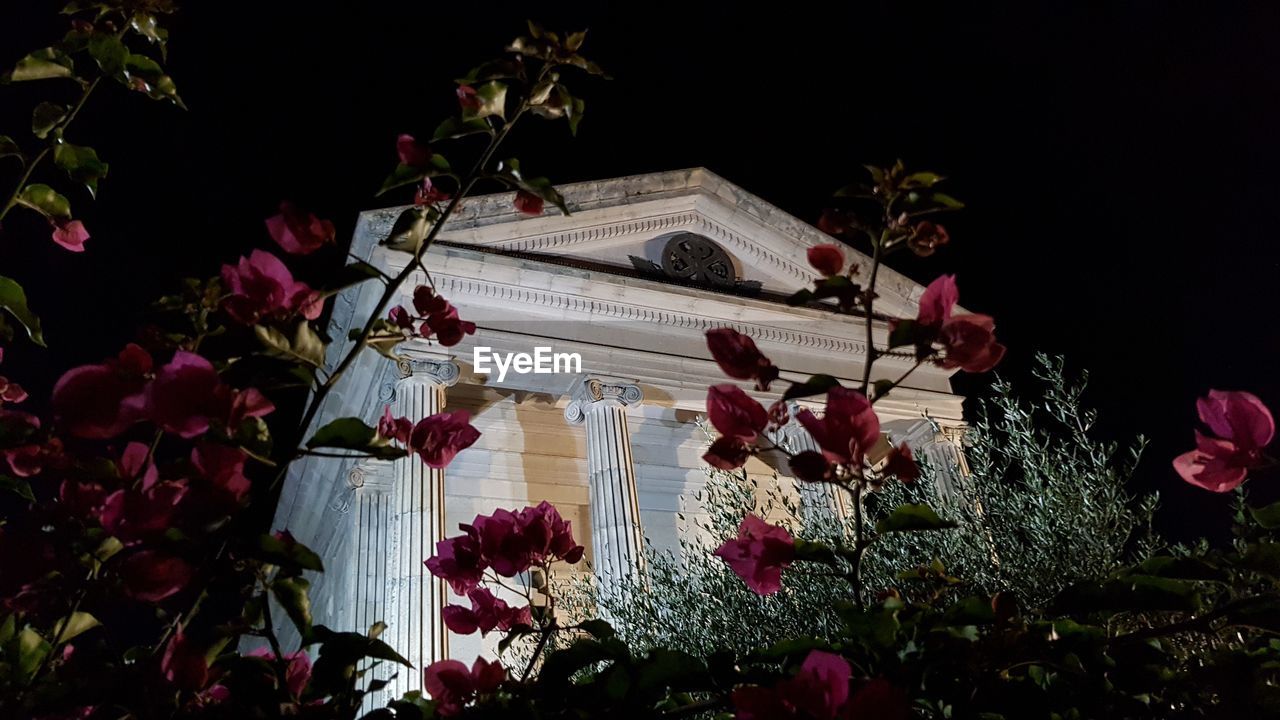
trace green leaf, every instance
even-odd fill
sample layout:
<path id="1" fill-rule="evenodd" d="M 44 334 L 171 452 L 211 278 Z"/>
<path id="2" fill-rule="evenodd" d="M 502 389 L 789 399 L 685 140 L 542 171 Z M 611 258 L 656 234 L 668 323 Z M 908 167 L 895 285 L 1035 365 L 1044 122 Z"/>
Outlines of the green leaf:
<path id="1" fill-rule="evenodd" d="M 364 658 L 392 661 L 411 668 L 414 666 L 410 662 L 381 640 L 352 632 L 335 632 L 323 625 L 316 625 L 304 640 L 305 644 L 320 643 L 320 656 L 342 662 L 355 662 Z"/>
<path id="2" fill-rule="evenodd" d="M 100 625 L 100 621 L 88 612 L 78 611 L 56 622 L 51 632 L 53 637 L 62 643 L 66 643 L 81 634 Z"/>
<path id="3" fill-rule="evenodd" d="M 352 450 L 371 455 L 381 459 L 392 460 L 407 456 L 407 451 L 394 446 L 385 438 L 378 435 L 376 429 L 356 417 L 347 417 L 334 420 L 319 429 L 306 443 L 307 449 L 330 448 Z"/>
<path id="4" fill-rule="evenodd" d="M 309 595 L 310 582 L 303 577 L 286 577 L 277 579 L 271 583 L 271 591 L 276 600 L 285 611 L 299 632 L 301 636 L 306 637 L 310 634 L 312 625 L 311 605 Z"/>
<path id="5" fill-rule="evenodd" d="M 299 320 L 295 326 L 292 339 L 275 327 L 260 325 L 254 326 L 255 334 L 267 350 L 267 354 L 278 357 L 301 362 L 317 368 L 324 363 L 325 345 L 306 320 Z"/>
<path id="6" fill-rule="evenodd" d="M 133 31 L 145 38 L 150 42 L 159 46 L 161 50 L 162 60 L 166 55 L 166 44 L 168 37 L 168 31 L 158 25 L 157 19 L 154 15 L 144 12 L 135 12 L 130 21 L 130 26 Z"/>
<path id="7" fill-rule="evenodd" d="M 794 542 L 795 554 L 795 559 L 821 563 L 832 566 L 838 566 L 837 555 L 831 547 L 821 542 L 805 540 L 801 538 L 795 538 Z"/>
<path id="8" fill-rule="evenodd" d="M 32 53 L 19 60 L 16 66 L 5 77 L 6 81 L 16 82 L 65 77 L 69 78 L 74 76 L 74 63 L 70 57 L 58 49 L 52 47 L 48 47 Z"/>
<path id="9" fill-rule="evenodd" d="M 43 348 L 45 344 L 39 318 L 30 311 L 24 289 L 17 282 L 8 277 L 0 276 L 0 308 L 8 312 L 26 331 L 32 341 Z"/>
<path id="10" fill-rule="evenodd" d="M 1227 579 L 1227 574 L 1223 571 L 1198 558 L 1188 557 L 1175 557 L 1162 555 L 1149 558 L 1139 565 L 1137 569 L 1142 574 L 1160 577 L 1193 580 L 1203 580 L 1210 581 Z"/>
<path id="11" fill-rule="evenodd" d="M 591 619 L 583 622 L 579 624 L 579 628 L 588 633 L 595 638 L 599 640 L 604 640 L 615 636 L 616 632 L 610 623 L 602 619 Z"/>
<path id="12" fill-rule="evenodd" d="M 963 203 L 949 195 L 935 192 L 930 195 L 930 199 L 935 203 L 949 209 L 961 209 L 965 207 Z"/>
<path id="13" fill-rule="evenodd" d="M 900 187 L 908 189 L 922 187 L 930 187 L 946 178 L 933 172 L 923 171 L 907 175 L 900 183 Z"/>
<path id="14" fill-rule="evenodd" d="M 21 163 L 25 165 L 26 159 L 19 146 L 12 138 L 8 136 L 0 135 L 0 159 L 7 157 L 17 157 Z"/>
<path id="15" fill-rule="evenodd" d="M 801 306 L 809 304 L 815 300 L 814 294 L 811 290 L 803 289 L 794 293 L 786 299 L 786 303 L 791 306 Z"/>
<path id="16" fill-rule="evenodd" d="M 889 348 L 894 348 L 906 345 L 914 345 L 921 340 L 922 328 L 915 320 L 907 319 L 899 319 L 892 323 L 889 338 Z"/>
<path id="17" fill-rule="evenodd" d="M 323 564 L 319 555 L 303 544 L 298 542 L 287 542 L 280 539 L 271 534 L 264 534 L 259 537 L 258 548 L 260 552 L 259 558 L 275 565 L 300 570 L 310 570 L 323 573 Z"/>
<path id="18" fill-rule="evenodd" d="M 381 278 L 382 274 L 375 266 L 363 261 L 358 261 L 343 266 L 329 277 L 317 284 L 323 295 L 327 297 L 338 293 L 348 288 L 373 279 Z"/>
<path id="19" fill-rule="evenodd" d="M 46 184 L 29 184 L 16 199 L 19 204 L 39 212 L 47 218 L 71 219 L 69 200 Z"/>
<path id="20" fill-rule="evenodd" d="M 66 172 L 73 180 L 84 184 L 92 196 L 96 197 L 99 180 L 107 175 L 109 167 L 107 163 L 102 162 L 93 148 L 65 143 L 57 146 L 55 150 L 55 164 Z"/>
<path id="21" fill-rule="evenodd" d="M 878 533 L 947 529 L 957 527 L 956 523 L 941 519 L 928 505 L 918 504 L 903 504 L 894 509 L 889 516 L 877 522 L 876 529 Z"/>
<path id="22" fill-rule="evenodd" d="M 961 599 L 949 607 L 943 614 L 943 622 L 948 625 L 955 626 L 992 624 L 996 618 L 989 599 L 972 596 Z"/>
<path id="23" fill-rule="evenodd" d="M 28 626 L 18 633 L 17 642 L 17 652 L 19 672 L 22 677 L 28 677 L 36 671 L 43 659 L 51 650 L 50 645 L 35 631 Z"/>
<path id="24" fill-rule="evenodd" d="M 13 493 L 29 502 L 35 502 L 35 497 L 29 483 L 25 480 L 4 475 L 0 475 L 0 491 L 8 491 Z"/>
<path id="25" fill-rule="evenodd" d="M 49 135 L 65 118 L 70 109 L 69 106 L 47 102 L 42 102 L 33 109 L 32 120 L 32 132 L 38 139 L 46 139 Z"/>
<path id="26" fill-rule="evenodd" d="M 144 93 L 153 99 L 170 101 L 182 109 L 187 109 L 177 93 L 176 87 L 171 77 L 166 74 L 158 63 L 145 55 L 131 53 L 125 58 L 123 72 L 115 76 L 127 87 Z"/>
<path id="27" fill-rule="evenodd" d="M 1249 507 L 1250 514 L 1259 525 L 1265 529 L 1272 530 L 1280 528 L 1280 502 L 1276 502 L 1262 507 Z"/>
<path id="28" fill-rule="evenodd" d="M 824 374 L 812 375 L 804 384 L 794 383 L 784 392 L 782 397 L 783 401 L 798 398 L 810 397 L 827 393 L 831 388 L 840 386 L 839 382 L 835 377 Z"/>
<path id="29" fill-rule="evenodd" d="M 504 83 L 494 80 L 476 87 L 476 97 L 480 102 L 480 107 L 464 109 L 462 119 L 465 121 L 479 119 L 495 116 L 505 120 L 505 110 L 507 87 Z"/>
<path id="30" fill-rule="evenodd" d="M 123 70 L 129 52 L 121 40 L 114 35 L 108 34 L 97 34 L 90 39 L 88 46 L 89 52 L 104 74 L 109 76 L 117 74 Z"/>
<path id="31" fill-rule="evenodd" d="M 432 137 L 433 142 L 447 139 L 451 139 L 481 133 L 492 133 L 492 127 L 483 119 L 464 120 L 456 117 L 450 117 L 443 121 L 436 129 Z"/>
<path id="32" fill-rule="evenodd" d="M 402 164 L 398 164 L 394 171 L 385 180 L 378 193 L 380 195 L 392 189 L 421 182 L 425 177 L 435 177 L 449 172 L 451 168 L 447 160 L 441 154 L 433 154 L 429 166 L 420 168 Z"/>

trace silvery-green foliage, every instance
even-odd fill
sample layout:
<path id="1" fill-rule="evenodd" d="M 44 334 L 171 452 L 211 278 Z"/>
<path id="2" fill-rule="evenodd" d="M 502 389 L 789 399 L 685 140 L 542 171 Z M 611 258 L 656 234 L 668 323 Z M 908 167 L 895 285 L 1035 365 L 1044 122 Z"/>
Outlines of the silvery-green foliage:
<path id="1" fill-rule="evenodd" d="M 964 436 L 968 471 L 953 496 L 939 490 L 939 478 L 951 468 L 925 466 L 923 477 L 909 487 L 893 481 L 866 499 L 867 521 L 872 524 L 902 502 L 925 502 L 961 525 L 957 530 L 890 534 L 874 543 L 863 566 L 864 585 L 871 592 L 894 586 L 911 595 L 922 590 L 900 574 L 939 559 L 949 574 L 962 580 L 953 593 L 989 594 L 1002 590 L 1015 592 L 1024 607 L 1034 608 L 1077 579 L 1100 576 L 1152 550 L 1155 542 L 1149 530 L 1156 497 L 1133 498 L 1123 488 L 1144 448 L 1141 437 L 1125 446 L 1099 441 L 1090 434 L 1097 415 L 1082 403 L 1087 377 L 1067 378 L 1061 359 L 1039 356 L 1032 391 L 1017 393 L 1007 380 L 996 379 L 992 394 L 979 402 L 974 423 Z M 837 629 L 836 604 L 851 599 L 848 583 L 826 571 L 798 564 L 785 574 L 783 590 L 771 597 L 757 597 L 712 552 L 723 540 L 735 536 L 742 517 L 751 511 L 787 526 L 800 538 L 823 540 L 852 536 L 852 527 L 833 520 L 802 524 L 800 510 L 776 480 L 759 484 L 741 474 L 709 470 L 705 490 L 690 497 L 692 506 L 703 508 L 702 533 L 686 533 L 676 553 L 650 549 L 646 583 L 629 583 L 615 596 L 599 596 L 589 583 L 576 584 L 565 599 L 567 606 L 589 614 L 596 605 L 633 647 L 668 647 L 702 655 L 721 649 L 747 650 L 788 638 L 825 634 Z M 952 473 L 940 482 L 956 483 Z"/>
<path id="2" fill-rule="evenodd" d="M 1157 541 L 1149 530 L 1157 499 L 1155 495 L 1135 498 L 1124 489 L 1146 442 L 1140 437 L 1127 446 L 1097 440 L 1091 433 L 1097 413 L 1082 403 L 1088 376 L 1067 377 L 1062 359 L 1038 354 L 1033 372 L 1036 381 L 1028 391 L 1019 394 L 1006 379 L 996 378 L 992 394 L 978 403 L 975 421 L 965 436 L 965 455 L 969 468 L 957 498 L 939 502 L 934 481 L 941 469 L 931 467 L 913 488 L 894 483 L 867 501 L 872 519 L 903 502 L 928 502 L 961 527 L 947 532 L 898 534 L 878 542 L 869 554 L 865 576 L 881 584 L 895 584 L 894 577 L 904 568 L 940 559 L 950 575 L 961 578 L 967 591 L 989 594 L 1002 590 L 1014 592 L 1026 607 L 1038 607 L 1075 580 L 1100 576 L 1153 550 Z"/>
<path id="3" fill-rule="evenodd" d="M 786 526 L 801 538 L 840 531 L 833 522 L 821 528 L 801 528 L 799 509 L 775 479 L 760 483 L 743 475 L 709 469 L 705 489 L 689 497 L 690 504 L 704 509 L 706 517 L 680 516 L 683 523 L 700 527 L 703 532 L 685 531 L 675 551 L 648 548 L 645 582 L 624 581 L 616 594 L 600 594 L 587 582 L 577 584 L 562 601 L 587 615 L 598 603 L 599 615 L 608 619 L 632 648 L 664 647 L 702 656 L 724 648 L 744 653 L 784 639 L 836 633 L 839 623 L 834 608 L 838 601 L 849 598 L 848 583 L 820 567 L 797 564 L 787 574 L 783 590 L 769 597 L 756 596 L 713 552 L 726 538 L 735 537 L 742 518 L 750 511 Z"/>

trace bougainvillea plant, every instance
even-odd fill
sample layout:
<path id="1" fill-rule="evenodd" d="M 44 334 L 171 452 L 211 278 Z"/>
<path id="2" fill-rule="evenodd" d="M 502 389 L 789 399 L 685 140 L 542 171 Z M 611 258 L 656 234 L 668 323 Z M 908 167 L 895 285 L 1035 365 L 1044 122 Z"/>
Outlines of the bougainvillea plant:
<path id="1" fill-rule="evenodd" d="M 500 58 L 470 71 L 453 89 L 458 109 L 426 140 L 402 133 L 387 149 L 398 161 L 381 190 L 413 189 L 413 199 L 383 243 L 413 257 L 395 277 L 337 255 L 334 224 L 289 203 L 265 221 L 265 234 L 284 255 L 334 256 L 333 271 L 302 277 L 275 251 L 257 250 L 157 303 L 155 324 L 107 359 L 68 370 L 56 384 L 46 414 L 32 413 L 20 378 L 0 380 L 0 717 L 97 720 L 124 718 L 357 717 L 369 693 L 387 687 L 368 672 L 382 663 L 408 664 L 378 637 L 385 626 L 332 629 L 313 623 L 306 573 L 323 571 L 319 556 L 269 521 L 289 463 L 303 456 L 388 459 L 442 467 L 479 436 L 463 412 L 424 417 L 342 418 L 312 430 L 318 409 L 362 351 L 394 354 L 407 337 L 452 346 L 474 329 L 431 287 L 424 254 L 457 207 L 482 183 L 507 189 L 517 210 L 532 215 L 565 203 L 549 182 L 497 154 L 519 121 L 531 115 L 579 125 L 584 105 L 565 83 L 601 70 L 579 54 L 585 34 L 558 35 L 533 24 Z M 873 380 L 876 359 L 897 352 L 964 372 L 986 372 L 1004 356 L 990 316 L 956 314 L 956 279 L 944 275 L 930 284 L 915 318 L 886 318 L 876 310 L 876 277 L 883 260 L 902 249 L 927 257 L 951 239 L 933 215 L 960 208 L 933 172 L 909 172 L 898 162 L 840 193 L 842 207 L 823 215 L 822 229 L 869 252 L 869 268 L 847 267 L 840 245 L 813 247 L 809 260 L 823 277 L 791 299 L 863 318 L 868 357 L 846 383 L 825 375 L 788 383 L 779 402 L 766 409 L 731 382 L 709 389 L 708 418 L 719 434 L 706 460 L 717 467 L 737 468 L 759 453 L 787 453 L 767 438 L 788 419 L 785 401 L 822 396 L 822 410 L 796 413 L 821 450 L 786 457 L 798 481 L 832 484 L 851 495 L 856 512 L 852 536 L 834 543 L 804 541 L 754 515 L 716 553 L 755 593 L 785 593 L 790 573 L 817 571 L 848 581 L 848 598 L 836 603 L 843 631 L 822 639 L 801 635 L 764 648 L 699 656 L 658 647 L 635 653 L 600 619 L 562 617 L 547 581 L 515 607 L 485 586 L 526 572 L 544 576 L 584 555 L 569 525 L 550 504 L 480 515 L 423 561 L 467 600 L 446 609 L 444 620 L 455 633 L 502 633 L 503 652 L 517 640 L 532 648 L 524 662 L 444 660 L 419 669 L 427 695 L 411 692 L 370 713 L 371 718 L 494 717 L 980 718 L 1215 717 L 1280 713 L 1279 506 L 1249 507 L 1243 495 L 1247 476 L 1268 467 L 1274 424 L 1268 408 L 1248 393 L 1214 392 L 1199 405 L 1208 433 L 1174 467 L 1189 483 L 1240 496 L 1233 547 L 1183 549 L 1070 587 L 1042 611 L 1023 609 L 1007 594 L 946 600 L 864 585 L 862 559 L 893 532 L 947 532 L 952 525 L 924 504 L 902 505 L 869 528 L 859 501 L 890 483 L 911 482 L 918 471 L 909 448 L 885 442 L 874 406 L 907 377 Z M 107 170 L 92 151 L 66 144 L 66 128 L 102 78 L 180 106 L 173 82 L 144 48 L 163 49 L 169 0 L 101 0 L 67 5 L 71 29 L 60 43 L 22 58 L 9 81 L 75 81 L 80 100 L 36 107 L 34 135 L 48 143 L 34 153 L 3 137 L 0 156 L 16 155 L 20 178 L 1 214 L 19 206 L 47 218 L 53 241 L 77 251 L 88 237 L 62 194 L 32 180 L 47 159 L 91 191 Z M 327 341 L 315 327 L 327 297 L 356 282 L 382 283 L 385 291 L 341 358 L 326 358 Z M 729 377 L 768 390 L 782 375 L 750 338 L 726 327 L 708 334 L 708 349 Z M 2 308 L 39 343 L 40 329 L 15 282 L 0 278 Z M 296 625 L 299 646 L 283 648 L 275 622 Z M 945 567 L 911 580 L 949 583 Z M 301 407 L 299 419 L 285 418 L 281 407 Z M 471 161 L 458 171 L 443 153 Z M 407 292 L 420 270 L 428 282 Z M 393 302 L 409 294 L 412 310 Z"/>

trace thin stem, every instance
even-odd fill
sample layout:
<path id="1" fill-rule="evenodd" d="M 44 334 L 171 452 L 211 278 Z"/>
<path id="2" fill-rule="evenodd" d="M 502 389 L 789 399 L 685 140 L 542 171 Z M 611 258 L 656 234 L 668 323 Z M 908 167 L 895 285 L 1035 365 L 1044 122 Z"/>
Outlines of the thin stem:
<path id="1" fill-rule="evenodd" d="M 918 368 L 923 364 L 925 358 L 920 358 L 906 371 L 881 392 L 877 393 L 876 397 L 871 399 L 871 403 L 873 404 L 886 395 L 893 389 L 897 387 Z"/>
<path id="2" fill-rule="evenodd" d="M 522 674 L 520 680 L 521 684 L 526 681 L 534 668 L 540 655 L 545 648 L 548 641 L 557 628 L 554 625 L 544 629 Z"/>
<path id="3" fill-rule="evenodd" d="M 862 500 L 863 486 L 862 482 L 856 482 L 853 489 L 855 522 L 855 551 L 852 563 L 851 576 L 855 597 L 855 604 L 859 611 L 863 609 L 863 599 L 861 575 L 861 559 L 866 546 L 864 539 L 864 521 L 862 509 Z"/>
<path id="4" fill-rule="evenodd" d="M 54 144 L 52 140 L 28 165 L 0 212 L 0 222 L 6 217 L 10 210 L 18 204 L 18 198 L 30 179 L 36 168 L 50 153 Z M 64 132 L 84 106 L 92 92 L 99 84 L 102 78 L 98 76 L 85 89 L 79 100 L 70 112 L 50 134 L 54 132 Z"/>
<path id="5" fill-rule="evenodd" d="M 412 276 L 422 263 L 422 257 L 446 224 L 462 199 L 470 193 L 498 148 L 505 140 L 512 129 L 528 108 L 527 98 L 513 116 L 492 139 L 481 156 L 473 166 L 441 215 L 418 248 L 413 259 L 387 286 L 350 350 L 327 379 L 316 391 L 299 424 L 299 435 L 306 433 L 327 396 L 360 354 L 373 331 L 375 325 L 399 290 Z M 276 492 L 288 469 L 286 464 L 277 475 L 272 485 L 272 492 Z M 539 83 L 548 71 L 548 67 L 544 66 L 539 75 Z"/>
<path id="6" fill-rule="evenodd" d="M 882 231 L 879 240 L 873 240 L 873 251 L 872 264 L 864 302 L 865 322 L 866 355 L 861 386 L 861 390 L 864 395 L 868 394 L 872 370 L 877 354 L 873 341 L 874 325 L 873 309 L 876 283 L 881 260 L 882 247 L 887 237 L 888 229 Z"/>

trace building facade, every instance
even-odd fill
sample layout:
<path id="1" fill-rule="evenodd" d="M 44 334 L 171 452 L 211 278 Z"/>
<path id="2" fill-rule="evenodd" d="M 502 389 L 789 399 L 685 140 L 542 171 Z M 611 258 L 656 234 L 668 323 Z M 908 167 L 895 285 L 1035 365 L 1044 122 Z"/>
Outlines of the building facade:
<path id="1" fill-rule="evenodd" d="M 460 600 L 422 566 L 437 541 L 481 513 L 551 501 L 589 549 L 582 563 L 564 573 L 595 574 L 603 584 L 619 574 L 641 572 L 644 543 L 673 550 L 681 532 L 693 532 L 700 510 L 692 499 L 708 477 L 701 461 L 708 440 L 699 425 L 708 386 L 728 381 L 707 353 L 704 332 L 726 326 L 748 333 L 789 379 L 826 373 L 856 385 L 866 357 L 862 320 L 811 307 L 790 307 L 783 299 L 816 279 L 805 258 L 807 249 L 831 238 L 702 168 L 570 185 L 561 188 L 572 214 L 550 212 L 531 218 L 514 212 L 509 193 L 468 199 L 424 259 L 436 287 L 478 330 L 454 348 L 406 343 L 397 363 L 369 350 L 361 356 L 318 414 L 317 426 L 339 417 L 356 416 L 374 422 L 387 405 L 414 420 L 445 409 L 466 408 L 483 437 L 444 470 L 431 470 L 414 458 L 391 462 L 302 458 L 288 477 L 275 522 L 323 555 L 327 571 L 312 582 L 315 621 L 337 629 L 362 630 L 381 620 L 389 625 L 382 637 L 420 668 L 443 656 L 469 661 L 496 648 L 480 635 L 450 636 L 440 620 L 440 607 Z M 876 407 L 888 432 L 944 462 L 955 462 L 949 442 L 962 422 L 961 399 L 950 391 L 949 372 L 927 364 Z M 351 251 L 390 275 L 401 271 L 412 256 L 380 246 L 403 207 L 363 213 Z M 379 283 L 365 283 L 338 296 L 330 328 L 330 364 L 347 352 L 348 331 L 364 322 L 383 289 Z M 888 268 L 880 269 L 878 303 L 888 315 L 913 316 L 923 287 Z M 537 356 L 540 348 L 551 373 L 500 371 L 494 359 L 513 352 Z M 828 492 L 807 490 L 800 494 L 805 512 L 842 512 L 841 504 Z M 875 377 L 896 378 L 914 363 L 908 355 L 879 358 Z M 388 692 L 395 694 L 420 686 L 420 671 L 402 672 Z M 800 446 L 813 442 L 799 427 L 786 430 L 785 441 Z M 776 470 L 753 459 L 747 474 L 773 477 Z M 870 260 L 846 248 L 848 258 L 866 270 Z M 876 322 L 876 343 L 883 345 L 888 328 Z M 767 406 L 776 393 L 752 393 Z M 821 397 L 803 401 L 820 413 Z"/>

